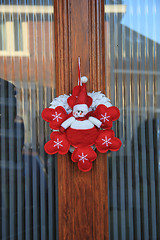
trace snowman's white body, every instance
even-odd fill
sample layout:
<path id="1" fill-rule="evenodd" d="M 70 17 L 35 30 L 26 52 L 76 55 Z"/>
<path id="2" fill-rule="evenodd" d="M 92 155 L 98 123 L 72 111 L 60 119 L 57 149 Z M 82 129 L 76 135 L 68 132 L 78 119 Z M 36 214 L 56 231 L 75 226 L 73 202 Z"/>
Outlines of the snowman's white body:
<path id="1" fill-rule="evenodd" d="M 73 129 L 77 129 L 82 130 L 87 129 L 91 129 L 95 126 L 94 125 L 98 127 L 99 128 L 101 127 L 99 126 L 103 123 L 101 121 L 93 117 L 89 117 L 89 119 L 82 120 L 78 120 L 74 117 L 70 117 L 70 118 L 63 122 L 61 126 L 65 129 L 67 129 L 69 127 Z"/>
<path id="2" fill-rule="evenodd" d="M 73 129 L 80 129 L 78 130 L 85 129 L 92 129 L 94 127 L 93 123 L 86 119 L 87 120 L 79 121 L 75 119 L 75 120 L 71 125 L 70 127 Z"/>

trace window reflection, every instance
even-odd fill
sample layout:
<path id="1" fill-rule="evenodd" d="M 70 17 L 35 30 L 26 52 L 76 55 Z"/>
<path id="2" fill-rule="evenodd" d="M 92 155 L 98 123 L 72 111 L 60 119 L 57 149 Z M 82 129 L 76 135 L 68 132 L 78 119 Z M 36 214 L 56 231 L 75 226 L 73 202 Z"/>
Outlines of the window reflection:
<path id="1" fill-rule="evenodd" d="M 5 3 L 0 5 L 0 104 L 0 186 L 1 190 L 0 195 L 0 222 L 1 226 L 0 239 L 52 239 L 56 236 L 55 191 L 55 157 L 46 155 L 44 151 L 44 144 L 49 136 L 50 130 L 41 117 L 42 110 L 49 105 L 55 94 L 55 64 L 54 41 L 54 28 L 53 1 L 36 1 L 5 1 Z"/>
<path id="2" fill-rule="evenodd" d="M 159 22 L 157 12 L 155 15 L 155 5 L 158 12 L 159 6 L 159 1 L 117 1 L 116 3 L 112 1 L 106 1 L 106 6 L 118 4 L 126 7 L 126 11 L 107 12 L 105 16 L 106 20 L 105 22 L 106 70 L 107 93 L 113 104 L 120 109 L 121 115 L 118 123 L 114 125 L 114 129 L 123 142 L 123 146 L 118 153 L 112 154 L 108 154 L 109 197 L 110 221 L 110 239 L 160 239 L 159 222 L 159 207 L 160 193 L 159 189 L 160 183 L 159 152 L 160 147 L 159 134 L 160 123 L 159 106 L 159 80 L 160 74 L 159 63 L 160 53 L 159 30 L 158 26 Z"/>

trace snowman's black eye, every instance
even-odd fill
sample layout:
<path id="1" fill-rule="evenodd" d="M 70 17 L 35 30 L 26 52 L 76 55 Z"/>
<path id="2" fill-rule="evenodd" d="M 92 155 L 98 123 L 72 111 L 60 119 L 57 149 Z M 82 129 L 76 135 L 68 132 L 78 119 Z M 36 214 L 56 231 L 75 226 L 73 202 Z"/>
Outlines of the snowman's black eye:
<path id="1" fill-rule="evenodd" d="M 83 113 L 83 111 L 80 112 Z"/>
<path id="2" fill-rule="evenodd" d="M 78 109 L 78 114 L 80 112 Z"/>

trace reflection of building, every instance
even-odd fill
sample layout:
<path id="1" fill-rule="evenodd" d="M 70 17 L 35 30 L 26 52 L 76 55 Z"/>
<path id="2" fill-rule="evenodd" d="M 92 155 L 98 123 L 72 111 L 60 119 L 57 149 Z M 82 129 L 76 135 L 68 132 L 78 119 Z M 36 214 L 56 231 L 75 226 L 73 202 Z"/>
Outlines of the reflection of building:
<path id="1" fill-rule="evenodd" d="M 122 1 L 127 4 L 126 12 L 107 12 L 105 25 L 106 37 L 106 64 L 107 86 L 113 103 L 120 108 L 121 113 L 120 122 L 115 128 L 123 142 L 123 146 L 117 154 L 113 154 L 109 156 L 108 166 L 109 172 L 109 196 L 111 229 L 110 234 L 111 238 L 119 239 L 120 233 L 122 239 L 132 239 L 132 237 L 136 239 L 159 239 L 160 234 L 159 227 L 159 207 L 158 203 L 159 199 L 159 157 L 159 132 L 160 126 L 159 103 L 160 82 L 159 84 L 160 70 L 159 60 L 160 46 L 156 38 L 152 38 L 154 34 L 158 34 L 157 28 L 159 23 L 151 10 L 150 15 L 146 15 L 147 4 L 153 5 L 153 2 L 140 0 L 141 1 Z M 130 10 L 134 5 L 133 12 L 135 13 L 131 14 Z M 155 1 L 158 10 L 158 1 Z M 152 5 L 152 10 L 156 8 Z M 142 15 L 139 11 L 143 11 Z"/>
<path id="2" fill-rule="evenodd" d="M 22 221 L 18 226 L 18 235 L 20 231 L 22 239 L 25 239 L 25 233 L 26 231 L 25 226 L 26 194 L 28 198 L 28 202 L 27 211 L 28 215 L 32 215 L 33 203 L 34 205 L 31 195 L 25 193 L 26 186 L 26 182 L 28 182 L 28 189 L 31 193 L 33 183 L 31 179 L 32 175 L 32 169 L 34 169 L 34 176 L 37 182 L 36 189 L 36 194 L 39 195 L 39 181 L 38 181 L 40 174 L 44 177 L 45 185 L 46 183 L 46 174 L 44 170 L 43 163 L 36 152 L 22 150 L 24 146 L 24 131 L 25 127 L 22 119 L 17 114 L 16 88 L 13 84 L 7 81 L 0 78 L 0 189 L 1 187 L 0 196 L 1 201 L 0 206 L 0 226 L 2 226 L 2 230 L 0 232 L 0 239 L 10 239 L 13 235 L 13 239 L 17 239 L 17 234 L 15 228 L 18 217 Z M 40 220 L 37 220 L 34 230 L 38 231 L 40 224 Z M 33 229 L 32 225 L 32 221 L 29 221 L 27 232 L 29 229 Z M 10 225 L 12 226 L 13 232 L 10 232 Z M 45 187 L 47 188 L 47 184 Z"/>
<path id="3" fill-rule="evenodd" d="M 55 86 L 55 68 L 54 45 L 54 21 L 53 14 L 54 10 L 52 1 L 36 1 L 28 0 L 26 6 L 26 1 L 21 1 L 21 4 L 17 5 L 17 1 L 14 0 L 12 6 L 9 1 L 5 1 L 5 5 L 0 5 L 0 14 L 1 18 L 0 23 L 0 77 L 14 83 L 17 89 L 17 113 L 23 118 L 26 130 L 25 133 L 25 144 L 33 148 L 32 140 L 33 138 L 32 134 L 37 135 L 39 139 L 37 145 L 41 139 L 39 130 L 43 127 L 39 123 L 39 118 L 41 113 L 39 109 L 43 109 L 43 103 L 44 95 L 47 102 L 46 106 L 48 106 L 53 97 Z M 36 131 L 36 133 L 32 132 Z"/>
<path id="4" fill-rule="evenodd" d="M 22 3 L 21 5 L 17 5 L 16 0 L 14 5 L 10 5 L 9 1 L 5 1 L 5 5 L 1 5 L 0 8 L 1 19 L 0 22 L 0 77 L 14 81 L 22 80 L 23 75 L 23 81 L 37 81 L 37 79 L 41 81 L 45 80 L 47 85 L 53 85 L 53 81 L 50 80 L 54 78 L 54 35 L 53 8 L 52 1 L 43 1 L 43 6 L 41 1 L 36 1 L 36 4 L 32 4 L 33 1 L 28 1 L 29 3 L 27 5 Z"/>

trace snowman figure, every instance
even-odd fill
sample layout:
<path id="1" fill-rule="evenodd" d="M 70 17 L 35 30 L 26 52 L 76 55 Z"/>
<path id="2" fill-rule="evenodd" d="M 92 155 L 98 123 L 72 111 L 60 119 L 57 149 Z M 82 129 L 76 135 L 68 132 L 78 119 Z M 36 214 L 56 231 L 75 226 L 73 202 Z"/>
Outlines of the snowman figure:
<path id="1" fill-rule="evenodd" d="M 54 154 L 56 153 L 65 154 L 69 151 L 73 152 L 72 153 L 71 158 L 73 162 L 77 162 L 80 170 L 85 172 L 89 171 L 92 167 L 92 162 L 96 159 L 97 155 L 93 149 L 97 148 L 98 151 L 103 153 L 109 150 L 114 151 L 120 150 L 121 142 L 118 138 L 114 137 L 114 133 L 111 129 L 112 125 L 112 122 L 118 119 L 120 115 L 119 109 L 111 105 L 109 100 L 100 92 L 87 93 L 86 88 L 87 77 L 82 77 L 79 85 L 73 88 L 72 95 L 68 96 L 67 95 L 61 96 L 52 101 L 52 108 L 47 108 L 43 110 L 42 115 L 43 119 L 49 123 L 50 127 L 53 131 L 50 136 L 52 139 L 45 144 L 45 151 L 49 154 Z"/>
<path id="2" fill-rule="evenodd" d="M 73 90 L 72 96 L 69 97 L 67 101 L 69 106 L 73 109 L 73 112 L 69 115 L 68 119 L 64 121 L 61 125 L 60 130 L 63 134 L 66 130 L 66 136 L 71 145 L 75 147 L 89 146 L 93 145 L 97 137 L 99 131 L 97 130 L 102 127 L 103 127 L 103 123 L 98 119 L 92 116 L 90 112 L 89 113 L 89 108 L 92 104 L 93 101 L 91 97 L 87 95 L 86 86 L 86 77 L 82 77 L 84 78 L 81 78 L 82 84 L 82 86 L 76 86 Z"/>

